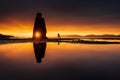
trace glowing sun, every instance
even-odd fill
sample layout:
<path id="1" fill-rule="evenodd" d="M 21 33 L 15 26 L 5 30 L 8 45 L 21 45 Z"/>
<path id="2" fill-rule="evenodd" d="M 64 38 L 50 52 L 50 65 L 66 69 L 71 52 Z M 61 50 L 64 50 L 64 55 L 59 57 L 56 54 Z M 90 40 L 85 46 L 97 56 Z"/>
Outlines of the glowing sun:
<path id="1" fill-rule="evenodd" d="M 35 35 L 36 38 L 40 38 L 41 37 L 40 32 L 36 32 Z"/>

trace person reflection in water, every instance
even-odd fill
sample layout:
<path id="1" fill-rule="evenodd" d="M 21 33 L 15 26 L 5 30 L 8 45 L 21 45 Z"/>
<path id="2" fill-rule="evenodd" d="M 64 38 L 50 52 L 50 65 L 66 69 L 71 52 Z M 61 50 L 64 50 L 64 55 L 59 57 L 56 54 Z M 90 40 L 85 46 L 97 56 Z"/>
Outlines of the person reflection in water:
<path id="1" fill-rule="evenodd" d="M 42 62 L 42 58 L 44 58 L 46 47 L 46 42 L 42 43 L 33 43 L 34 51 L 36 59 L 37 64 L 38 63 L 41 63 Z"/>

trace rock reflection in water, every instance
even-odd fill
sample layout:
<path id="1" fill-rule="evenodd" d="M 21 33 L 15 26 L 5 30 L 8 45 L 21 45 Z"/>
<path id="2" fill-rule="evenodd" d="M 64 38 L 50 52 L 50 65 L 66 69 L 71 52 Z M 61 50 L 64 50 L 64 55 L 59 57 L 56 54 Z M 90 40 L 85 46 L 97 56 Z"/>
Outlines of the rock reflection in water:
<path id="1" fill-rule="evenodd" d="M 42 43 L 36 43 L 34 42 L 33 44 L 35 56 L 36 57 L 36 61 L 37 63 L 41 63 L 42 62 L 42 58 L 44 58 L 46 47 L 46 42 Z"/>

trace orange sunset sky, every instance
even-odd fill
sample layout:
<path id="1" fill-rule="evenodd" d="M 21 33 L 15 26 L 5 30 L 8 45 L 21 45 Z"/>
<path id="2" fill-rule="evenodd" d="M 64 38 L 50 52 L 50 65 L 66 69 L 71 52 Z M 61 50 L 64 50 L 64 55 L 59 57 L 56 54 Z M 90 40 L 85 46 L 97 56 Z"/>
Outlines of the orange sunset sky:
<path id="1" fill-rule="evenodd" d="M 52 1 L 47 0 L 43 1 L 44 0 L 38 1 L 29 1 L 29 3 L 26 2 L 28 1 L 22 1 L 24 0 L 18 1 L 12 0 L 12 1 L 5 2 L 5 1 L 0 2 L 0 3 L 2 7 L 0 7 L 1 11 L 0 20 L 0 33 L 3 34 L 8 35 L 12 35 L 18 37 L 26 37 L 24 38 L 32 37 L 34 22 L 36 15 L 37 12 L 42 12 L 43 16 L 45 19 L 47 30 L 47 36 L 49 37 L 53 37 L 57 36 L 57 33 L 59 33 L 62 35 L 72 35 L 74 34 L 79 35 L 98 34 L 96 35 L 107 34 L 113 34 L 117 35 L 120 34 L 120 14 L 119 16 L 120 10 L 119 12 L 120 5 L 117 4 L 117 2 L 114 2 L 114 5 L 112 2 L 108 3 L 107 2 L 99 1 L 88 2 L 73 0 L 75 1 L 61 0 L 56 0 L 58 1 L 50 0 Z M 87 4 L 87 6 L 84 5 Z"/>

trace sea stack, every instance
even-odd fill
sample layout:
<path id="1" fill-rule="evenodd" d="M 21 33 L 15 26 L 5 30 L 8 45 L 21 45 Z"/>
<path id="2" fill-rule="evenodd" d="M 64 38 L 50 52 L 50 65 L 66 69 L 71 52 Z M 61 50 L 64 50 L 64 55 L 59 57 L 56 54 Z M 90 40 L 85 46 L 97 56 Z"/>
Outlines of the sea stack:
<path id="1" fill-rule="evenodd" d="M 33 33 L 33 39 L 46 39 L 47 38 L 46 36 L 47 30 L 46 32 L 46 27 L 44 18 L 43 18 L 41 13 L 37 13 L 36 16 L 34 24 Z"/>

